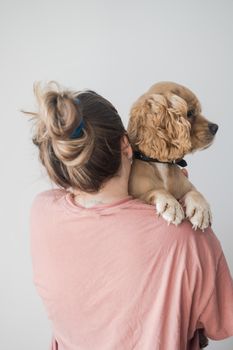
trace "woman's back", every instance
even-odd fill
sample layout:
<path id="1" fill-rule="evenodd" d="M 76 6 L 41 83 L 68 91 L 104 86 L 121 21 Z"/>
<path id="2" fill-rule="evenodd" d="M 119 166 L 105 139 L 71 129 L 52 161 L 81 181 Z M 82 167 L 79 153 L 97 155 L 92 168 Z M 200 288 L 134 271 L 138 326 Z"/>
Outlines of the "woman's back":
<path id="1" fill-rule="evenodd" d="M 57 341 L 58 350 L 172 350 L 199 349 L 196 328 L 205 328 L 206 335 L 213 339 L 221 339 L 233 335 L 233 292 L 231 276 L 219 241 L 210 228 L 204 232 L 192 230 L 190 223 L 186 221 L 177 227 L 173 225 L 167 226 L 167 223 L 156 215 L 154 207 L 146 204 L 130 196 L 111 204 L 102 204 L 89 208 L 85 208 L 74 203 L 71 194 L 64 190 L 55 189 L 41 192 L 35 197 L 31 210 L 30 226 L 33 279 L 39 294 L 42 298 L 53 327 L 53 349 Z"/>

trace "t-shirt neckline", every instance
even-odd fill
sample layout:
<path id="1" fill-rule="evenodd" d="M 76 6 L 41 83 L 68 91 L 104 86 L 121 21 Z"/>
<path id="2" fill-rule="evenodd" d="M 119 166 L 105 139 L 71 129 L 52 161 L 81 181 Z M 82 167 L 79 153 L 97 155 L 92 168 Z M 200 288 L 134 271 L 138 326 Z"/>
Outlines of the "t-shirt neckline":
<path id="1" fill-rule="evenodd" d="M 116 200 L 110 203 L 101 203 L 88 207 L 82 206 L 82 205 L 75 202 L 73 196 L 71 192 L 67 192 L 65 195 L 65 200 L 68 207 L 78 210 L 82 209 L 83 210 L 92 211 L 90 210 L 100 209 L 117 208 L 135 199 L 134 198 L 132 195 L 129 195 L 121 199 Z"/>

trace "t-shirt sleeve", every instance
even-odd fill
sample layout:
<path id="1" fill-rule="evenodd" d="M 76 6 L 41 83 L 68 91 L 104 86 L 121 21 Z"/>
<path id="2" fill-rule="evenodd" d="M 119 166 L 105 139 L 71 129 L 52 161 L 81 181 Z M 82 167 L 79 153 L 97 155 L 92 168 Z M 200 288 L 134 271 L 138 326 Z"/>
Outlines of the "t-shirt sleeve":
<path id="1" fill-rule="evenodd" d="M 223 252 L 222 253 L 219 259 L 217 267 L 216 275 L 215 286 L 211 293 L 207 304 L 204 308 L 199 317 L 198 323 L 203 327 L 205 331 L 205 335 L 209 338 L 213 340 L 218 340 L 233 336 L 233 282 L 227 262 Z"/>

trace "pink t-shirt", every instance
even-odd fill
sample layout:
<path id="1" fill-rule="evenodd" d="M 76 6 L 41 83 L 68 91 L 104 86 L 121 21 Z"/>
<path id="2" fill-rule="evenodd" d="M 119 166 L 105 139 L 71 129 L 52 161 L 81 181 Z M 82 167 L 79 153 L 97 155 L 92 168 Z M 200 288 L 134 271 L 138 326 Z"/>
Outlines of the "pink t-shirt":
<path id="1" fill-rule="evenodd" d="M 154 207 L 130 196 L 110 204 L 101 204 L 88 208 L 75 204 L 69 191 L 58 189 L 51 189 L 37 194 L 32 204 L 30 215 L 30 239 L 33 274 L 33 281 L 46 309 L 53 331 L 50 349 L 55 350 L 194 350 L 199 349 L 197 328 L 205 328 L 205 333 L 209 338 L 217 340 L 233 336 L 233 282 L 220 242 L 211 229 L 193 231 L 189 222 L 185 221 L 179 226 L 169 225 L 161 218 L 157 216 Z"/>

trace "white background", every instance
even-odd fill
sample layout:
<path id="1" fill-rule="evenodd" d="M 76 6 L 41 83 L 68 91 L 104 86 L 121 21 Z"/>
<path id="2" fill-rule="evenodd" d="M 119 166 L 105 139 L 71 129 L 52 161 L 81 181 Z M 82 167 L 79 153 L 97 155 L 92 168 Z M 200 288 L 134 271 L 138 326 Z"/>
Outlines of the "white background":
<path id="1" fill-rule="evenodd" d="M 28 224 L 31 201 L 37 193 L 52 186 L 39 162 L 37 150 L 31 141 L 31 121 L 20 113 L 20 109 L 34 109 L 32 86 L 35 80 L 56 80 L 64 86 L 77 90 L 88 88 L 95 90 L 107 98 L 117 107 L 126 127 L 131 104 L 155 82 L 163 80 L 170 80 L 186 85 L 197 94 L 202 103 L 204 115 L 211 121 L 219 124 L 219 130 L 214 144 L 208 149 L 187 157 L 190 179 L 205 196 L 211 204 L 214 220 L 213 229 L 220 240 L 232 274 L 233 265 L 232 244 L 233 240 L 232 221 L 233 172 L 232 161 L 232 124 L 233 38 L 233 1 L 224 0 L 122 1 L 92 1 L 88 0 L 58 1 L 9 0 L 0 2 L 0 31 L 1 63 L 0 67 L 1 125 L 0 149 L 1 163 L 1 226 L 0 265 L 1 271 L 0 294 L 0 349 L 5 350 L 44 350 L 49 348 L 51 333 L 51 326 L 41 302 L 32 283 L 31 264 L 29 250 L 29 229 Z M 233 348 L 233 337 L 218 342 L 210 341 L 209 350 L 224 349 L 229 350 Z"/>

